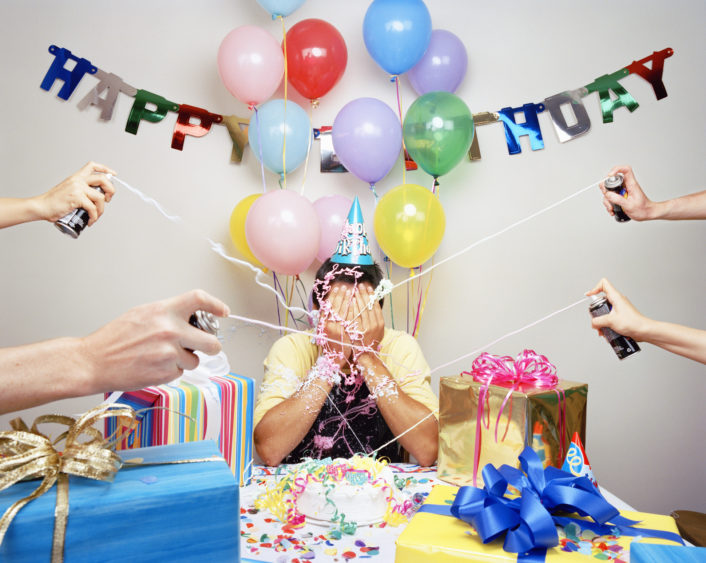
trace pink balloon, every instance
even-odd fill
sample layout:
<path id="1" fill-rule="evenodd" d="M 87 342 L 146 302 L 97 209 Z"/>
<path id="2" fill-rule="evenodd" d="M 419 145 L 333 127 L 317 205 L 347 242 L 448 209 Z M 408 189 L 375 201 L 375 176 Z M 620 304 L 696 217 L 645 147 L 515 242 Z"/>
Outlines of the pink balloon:
<path id="1" fill-rule="evenodd" d="M 306 270 L 312 263 L 319 248 L 320 232 L 318 217 L 313 205 L 308 199 L 290 190 L 276 190 L 263 195 L 253 203 L 247 216 L 245 226 L 246 239 L 251 250 L 257 259 L 269 269 L 285 275 L 296 275 Z"/>
<path id="2" fill-rule="evenodd" d="M 316 258 L 322 263 L 333 254 L 341 237 L 342 231 L 352 204 L 352 200 L 340 195 L 329 195 L 317 199 L 313 204 L 319 220 L 321 234 L 319 246 Z"/>
<path id="3" fill-rule="evenodd" d="M 222 81 L 231 94 L 241 101 L 252 106 L 260 104 L 272 96 L 282 80 L 284 69 L 284 56 L 278 41 L 267 31 L 257 26 L 247 25 L 233 29 L 222 41 L 218 53 L 218 69 Z"/>

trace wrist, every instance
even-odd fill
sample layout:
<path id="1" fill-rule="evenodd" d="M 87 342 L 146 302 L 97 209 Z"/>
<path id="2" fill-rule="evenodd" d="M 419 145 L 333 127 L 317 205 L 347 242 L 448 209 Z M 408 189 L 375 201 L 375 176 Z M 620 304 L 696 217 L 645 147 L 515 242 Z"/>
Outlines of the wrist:
<path id="1" fill-rule="evenodd" d="M 26 199 L 26 216 L 28 221 L 44 220 L 48 220 L 50 219 L 47 212 L 47 206 L 44 204 L 43 195 L 38 195 Z"/>
<path id="2" fill-rule="evenodd" d="M 645 220 L 653 220 L 662 219 L 667 217 L 669 213 L 670 201 L 661 202 L 657 202 L 649 201 L 646 205 L 646 209 Z"/>

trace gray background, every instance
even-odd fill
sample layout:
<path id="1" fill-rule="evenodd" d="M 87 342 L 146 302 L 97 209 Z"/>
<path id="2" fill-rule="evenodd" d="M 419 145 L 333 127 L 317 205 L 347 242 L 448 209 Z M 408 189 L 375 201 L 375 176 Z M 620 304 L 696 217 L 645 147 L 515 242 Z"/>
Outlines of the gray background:
<path id="1" fill-rule="evenodd" d="M 0 345 L 11 346 L 60 336 L 88 334 L 131 307 L 200 287 L 223 299 L 239 315 L 277 323 L 273 295 L 255 285 L 250 270 L 232 265 L 208 250 L 205 236 L 221 242 L 234 254 L 227 230 L 230 211 L 243 197 L 263 191 L 259 165 L 249 148 L 241 165 L 229 164 L 231 145 L 226 129 L 218 126 L 202 139 L 187 138 L 183 153 L 170 148 L 175 113 L 156 124 L 142 122 L 136 137 L 123 131 L 132 100 L 121 94 L 112 122 L 100 122 L 96 108 L 81 112 L 75 105 L 97 82 L 86 76 L 67 103 L 38 87 L 53 58 L 47 51 L 50 44 L 65 47 L 134 86 L 217 113 L 248 116 L 248 109 L 228 93 L 217 75 L 216 54 L 223 36 L 241 24 L 259 25 L 281 40 L 281 27 L 253 0 L 66 1 L 6 0 L 0 5 L 3 131 L 0 140 L 3 196 L 30 196 L 47 190 L 89 160 L 101 161 L 185 220 L 186 228 L 169 222 L 126 190 L 118 193 L 100 222 L 74 242 L 46 223 L 24 225 L 1 232 Z M 597 181 L 615 164 L 630 163 L 649 196 L 659 201 L 703 189 L 706 115 L 702 101 L 706 53 L 703 27 L 706 5 L 702 1 L 534 2 L 483 3 L 447 0 L 428 2 L 434 28 L 448 29 L 463 39 L 469 55 L 469 71 L 457 93 L 475 113 L 536 102 L 566 89 L 578 88 L 667 46 L 676 51 L 665 63 L 664 80 L 669 96 L 658 103 L 649 84 L 637 75 L 620 81 L 641 105 L 634 113 L 619 108 L 612 124 L 602 124 L 597 93 L 583 99 L 593 126 L 587 134 L 563 145 L 557 141 L 548 115 L 540 115 L 545 150 L 532 152 L 524 138 L 522 154 L 509 156 L 500 124 L 480 128 L 481 162 L 464 161 L 441 180 L 440 196 L 448 224 L 436 261 Z M 648 316 L 705 329 L 705 222 L 617 224 L 605 213 L 596 188 L 436 269 L 418 339 L 433 369 L 573 302 L 605 275 Z M 583 304 L 487 349 L 490 353 L 515 355 L 527 347 L 549 356 L 563 378 L 589 383 L 587 450 L 597 481 L 640 510 L 665 513 L 675 509 L 706 510 L 704 479 L 704 366 L 645 344 L 641 353 L 621 363 L 590 327 L 587 309 Z M 350 60 L 341 81 L 314 112 L 313 126 L 330 125 L 345 103 L 361 96 L 377 97 L 396 109 L 395 87 L 367 53 L 361 36 L 367 2 L 309 0 L 284 23 L 317 17 L 336 25 L 346 41 Z M 371 237 L 374 201 L 365 184 L 350 174 L 320 174 L 315 143 L 306 177 L 302 167 L 288 176 L 288 186 L 314 200 L 326 194 L 359 195 Z M 278 333 L 240 325 L 224 345 L 234 371 L 260 379 L 262 359 Z M 93 406 L 100 396 L 60 402 L 22 413 L 27 419 L 44 412 L 76 413 Z M 406 327 L 406 290 L 394 293 L 396 327 Z M 380 195 L 402 182 L 402 162 L 377 186 Z M 434 380 L 470 368 L 470 357 L 434 373 Z M 404 111 L 417 96 L 403 76 L 400 92 Z M 407 181 L 431 187 L 431 178 L 421 171 L 407 174 Z M 392 281 L 402 281 L 409 272 L 394 267 Z M 308 290 L 316 264 L 301 276 Z M 274 174 L 267 173 L 267 189 L 277 189 Z M 0 417 L 0 428 L 7 429 L 10 415 Z M 289 99 L 307 104 L 290 88 Z"/>

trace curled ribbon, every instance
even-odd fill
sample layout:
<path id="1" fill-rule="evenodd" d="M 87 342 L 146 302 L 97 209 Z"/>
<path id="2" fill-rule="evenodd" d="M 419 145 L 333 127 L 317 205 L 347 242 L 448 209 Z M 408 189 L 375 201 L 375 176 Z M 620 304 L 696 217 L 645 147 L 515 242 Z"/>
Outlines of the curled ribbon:
<path id="1" fill-rule="evenodd" d="M 683 544 L 681 537 L 671 532 L 642 528 L 632 528 L 637 521 L 624 518 L 615 507 L 608 503 L 587 477 L 577 477 L 554 467 L 543 468 L 539 457 L 529 446 L 519 455 L 522 471 L 504 464 L 498 470 L 491 464 L 486 465 L 482 472 L 485 485 L 483 489 L 468 486 L 460 488 L 450 509 L 452 515 L 473 526 L 484 544 L 504 536 L 503 549 L 508 552 L 523 554 L 518 560 L 543 561 L 548 548 L 558 545 L 559 541 L 556 526 L 574 522 L 584 529 L 588 528 L 598 535 L 612 534 L 616 529 L 623 535 L 653 537 L 672 541 Z M 593 522 L 564 516 L 556 516 L 553 512 L 574 512 L 582 516 L 589 516 Z M 522 491 L 522 496 L 515 498 L 504 498 L 509 484 Z M 423 505 L 421 511 L 438 512 L 433 506 L 425 510 Z"/>
<path id="2" fill-rule="evenodd" d="M 93 425 L 100 419 L 116 416 L 126 417 L 131 423 L 135 418 L 135 412 L 129 407 L 113 405 L 103 406 L 93 408 L 77 419 L 60 415 L 43 415 L 37 418 L 30 429 L 20 418 L 10 421 L 14 431 L 0 431 L 0 490 L 4 490 L 21 480 L 42 478 L 40 485 L 28 496 L 17 501 L 7 509 L 0 520 L 0 545 L 13 519 L 24 506 L 45 493 L 57 483 L 57 494 L 52 552 L 52 562 L 63 561 L 63 552 L 68 514 L 68 476 L 73 475 L 110 482 L 122 464 L 120 457 L 108 448 L 108 443 Z M 38 430 L 38 424 L 55 423 L 68 426 L 68 430 L 53 441 Z M 54 446 L 64 439 L 64 451 L 58 451 Z M 81 442 L 81 436 L 87 436 L 88 440 Z"/>
<path id="3" fill-rule="evenodd" d="M 525 350 L 515 359 L 509 356 L 495 356 L 484 352 L 474 360 L 470 372 L 462 372 L 462 375 L 471 375 L 475 381 L 484 384 L 479 392 L 477 414 L 473 477 L 473 485 L 477 485 L 477 474 L 480 460 L 481 438 L 481 429 L 482 425 L 489 429 L 490 421 L 489 402 L 488 393 L 490 385 L 494 384 L 509 388 L 500 408 L 497 416 L 495 428 L 495 440 L 498 441 L 498 430 L 500 419 L 511 396 L 521 385 L 530 385 L 537 388 L 554 389 L 558 396 L 560 413 L 559 420 L 560 457 L 563 457 L 564 445 L 565 406 L 563 389 L 556 389 L 559 380 L 556 371 L 556 367 L 543 355 L 539 354 L 532 350 Z M 502 439 L 504 439 L 509 427 L 510 416 L 508 416 L 508 423 Z M 487 421 L 483 422 L 485 412 Z"/>

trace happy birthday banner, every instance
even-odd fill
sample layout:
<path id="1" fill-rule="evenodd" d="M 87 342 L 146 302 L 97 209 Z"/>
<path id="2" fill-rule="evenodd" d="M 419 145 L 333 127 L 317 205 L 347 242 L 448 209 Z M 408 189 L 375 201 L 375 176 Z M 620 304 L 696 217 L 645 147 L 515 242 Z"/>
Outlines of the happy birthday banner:
<path id="1" fill-rule="evenodd" d="M 51 45 L 48 51 L 55 57 L 41 84 L 42 89 L 49 91 L 57 80 L 64 82 L 56 96 L 68 101 L 86 74 L 93 75 L 99 82 L 76 106 L 82 111 L 93 105 L 100 110 L 100 120 L 111 121 L 117 99 L 120 94 L 135 98 L 124 130 L 136 135 L 142 121 L 160 123 L 170 112 L 178 114 L 172 135 L 171 148 L 182 151 L 187 136 L 197 138 L 205 136 L 214 124 L 225 125 L 232 140 L 231 162 L 241 162 L 244 149 L 248 143 L 248 119 L 234 115 L 224 116 L 196 106 L 175 103 L 150 91 L 136 88 L 124 82 L 119 76 L 99 69 L 86 59 L 78 57 L 67 49 Z M 476 126 L 502 122 L 504 127 L 508 151 L 511 155 L 521 153 L 520 137 L 529 136 L 531 151 L 543 149 L 544 145 L 538 114 L 548 111 L 558 139 L 562 144 L 588 132 L 591 123 L 582 99 L 591 93 L 598 92 L 603 123 L 612 123 L 614 111 L 623 106 L 632 113 L 640 106 L 619 81 L 631 74 L 637 74 L 652 85 L 657 101 L 668 96 L 662 79 L 665 60 L 674 54 L 673 48 L 665 48 L 610 74 L 602 75 L 586 86 L 549 96 L 539 103 L 527 103 L 517 107 L 505 107 L 496 112 L 483 112 L 472 115 Z M 321 172 L 345 172 L 334 153 L 329 126 L 314 130 L 314 137 L 321 141 Z M 469 160 L 481 160 L 481 155 L 477 132 L 469 151 Z M 569 125 L 563 110 L 570 110 L 575 122 Z M 516 114 L 523 114 L 524 122 L 516 122 Z M 69 62 L 75 63 L 72 69 L 66 67 Z"/>

